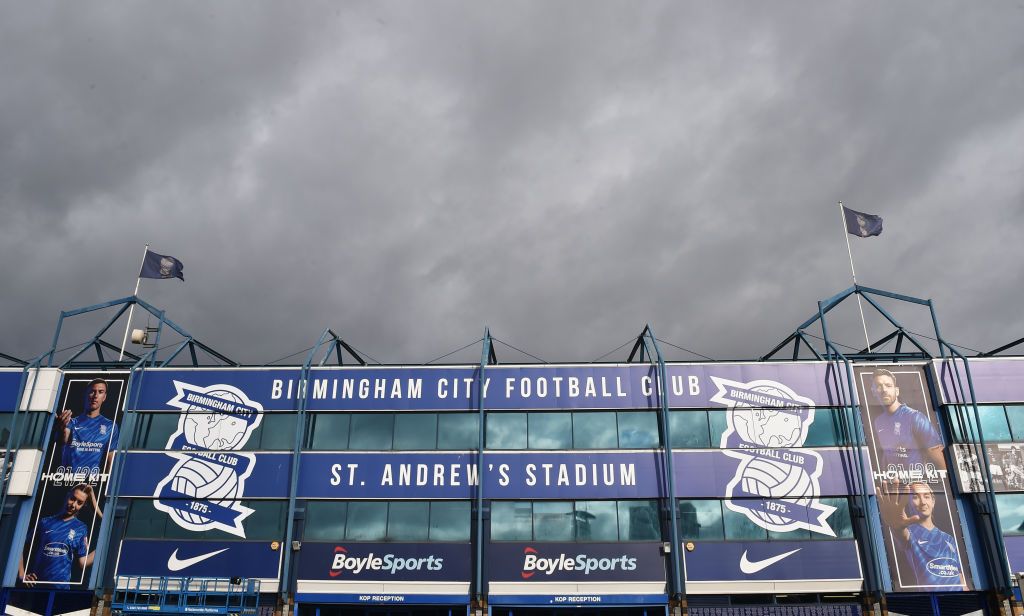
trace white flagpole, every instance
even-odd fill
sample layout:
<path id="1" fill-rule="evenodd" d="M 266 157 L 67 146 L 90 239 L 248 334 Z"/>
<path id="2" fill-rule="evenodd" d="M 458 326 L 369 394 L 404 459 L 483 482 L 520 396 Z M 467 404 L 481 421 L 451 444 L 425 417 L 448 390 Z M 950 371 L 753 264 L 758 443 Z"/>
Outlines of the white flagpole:
<path id="1" fill-rule="evenodd" d="M 133 302 L 130 306 L 128 320 L 126 326 L 118 361 L 122 361 L 132 319 L 135 305 L 134 298 L 136 298 L 139 290 L 141 279 L 141 270 L 145 263 L 145 259 L 148 254 L 148 250 L 149 244 L 146 244 L 142 263 L 140 266 L 140 274 L 137 280 L 133 295 Z"/>
<path id="2" fill-rule="evenodd" d="M 844 207 L 841 201 L 838 202 L 840 213 L 844 236 L 846 240 L 853 282 L 855 287 L 857 286 L 856 276 L 849 237 L 849 233 L 846 226 L 846 220 Z M 860 293 L 856 293 L 859 311 L 868 352 L 872 352 L 870 339 L 868 335 Z"/>

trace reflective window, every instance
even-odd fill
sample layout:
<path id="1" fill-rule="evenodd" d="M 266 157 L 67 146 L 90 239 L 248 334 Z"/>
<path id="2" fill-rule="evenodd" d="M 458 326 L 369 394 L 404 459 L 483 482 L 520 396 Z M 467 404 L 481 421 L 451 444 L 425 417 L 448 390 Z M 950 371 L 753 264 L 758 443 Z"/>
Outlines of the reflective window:
<path id="1" fill-rule="evenodd" d="M 1004 535 L 1024 535 L 1024 494 L 995 494 L 997 510 L 1002 531 Z"/>
<path id="2" fill-rule="evenodd" d="M 20 447 L 41 447 L 48 435 L 47 430 L 49 419 L 49 414 L 42 412 L 31 412 L 23 414 L 19 420 L 19 425 L 15 427 L 15 431 L 20 435 Z"/>
<path id="3" fill-rule="evenodd" d="M 749 519 L 744 514 L 736 512 L 728 508 L 728 503 L 723 501 L 723 521 L 726 540 L 767 540 L 767 531 L 756 524 Z"/>
<path id="4" fill-rule="evenodd" d="M 308 445 L 310 449 L 318 450 L 338 451 L 347 449 L 350 425 L 350 415 L 343 413 L 320 413 L 311 415 L 311 437 Z"/>
<path id="5" fill-rule="evenodd" d="M 429 503 L 425 501 L 398 501 L 389 503 L 387 537 L 388 541 L 425 541 L 428 537 L 429 509 Z"/>
<path id="6" fill-rule="evenodd" d="M 577 449 L 612 449 L 617 448 L 616 412 L 576 412 L 572 414 L 573 447 Z"/>
<path id="7" fill-rule="evenodd" d="M 679 500 L 678 517 L 681 538 L 687 540 L 704 540 L 711 541 L 724 539 L 724 532 L 722 514 L 722 504 L 720 500 L 703 499 Z"/>
<path id="8" fill-rule="evenodd" d="M 807 436 L 804 442 L 804 447 L 820 447 L 841 445 L 843 441 L 841 437 L 843 427 L 840 422 L 841 416 L 839 412 L 829 408 L 817 408 L 814 412 L 814 419 L 808 428 Z"/>
<path id="9" fill-rule="evenodd" d="M 346 530 L 346 539 L 358 541 L 379 541 L 385 539 L 388 514 L 388 502 L 353 501 L 349 503 Z"/>
<path id="10" fill-rule="evenodd" d="M 527 445 L 527 422 L 526 413 L 491 413 L 486 416 L 486 447 L 490 449 L 525 449 Z"/>
<path id="11" fill-rule="evenodd" d="M 292 450 L 295 446 L 297 415 L 293 413 L 264 413 L 261 419 L 260 425 L 245 444 L 243 450 Z"/>
<path id="12" fill-rule="evenodd" d="M 570 413 L 560 412 L 535 412 L 528 414 L 528 448 L 541 450 L 548 449 L 572 449 L 572 418 Z"/>
<path id="13" fill-rule="evenodd" d="M 646 411 L 638 412 L 618 412 L 617 417 L 619 437 L 619 447 L 628 449 L 639 448 L 655 448 L 659 446 L 659 438 L 657 413 Z"/>
<path id="14" fill-rule="evenodd" d="M 465 450 L 477 448 L 479 439 L 479 416 L 474 413 L 446 413 L 438 415 L 438 449 L 445 450 Z"/>
<path id="15" fill-rule="evenodd" d="M 339 541 L 344 539 L 348 503 L 344 501 L 308 501 L 306 509 L 304 540 L 309 541 Z"/>
<path id="16" fill-rule="evenodd" d="M 437 415 L 432 413 L 403 413 L 395 415 L 394 436 L 394 450 L 432 450 L 436 448 L 437 440 Z"/>
<path id="17" fill-rule="evenodd" d="M 126 538 L 181 539 L 195 539 L 196 533 L 185 529 L 177 525 L 168 514 L 155 508 L 151 499 L 132 499 L 127 521 L 125 534 Z M 247 540 L 281 540 L 284 536 L 284 522 L 287 512 L 287 501 L 275 500 L 246 500 L 239 503 L 254 511 L 242 521 Z M 208 530 L 203 533 L 203 538 L 230 541 L 242 540 L 242 538 L 219 530 Z"/>
<path id="18" fill-rule="evenodd" d="M 1008 405 L 1005 408 L 1013 440 L 1020 442 L 1024 440 L 1024 406 Z"/>
<path id="19" fill-rule="evenodd" d="M 674 410 L 670 412 L 669 419 L 672 444 L 672 448 L 710 448 L 709 432 L 707 412 L 701 408 L 692 410 Z"/>
<path id="20" fill-rule="evenodd" d="M 986 442 L 1007 442 L 1012 440 L 1006 414 L 1003 406 L 985 405 L 978 407 L 978 410 L 984 437 Z M 967 413 L 973 412 L 973 407 L 964 407 Z"/>
<path id="21" fill-rule="evenodd" d="M 350 441 L 349 450 L 390 450 L 392 446 L 392 441 L 394 421 L 394 415 L 386 413 L 365 413 L 352 415 Z"/>
<path id="22" fill-rule="evenodd" d="M 532 503 L 527 501 L 492 501 L 491 506 L 491 541 L 499 541 L 532 540 Z"/>
<path id="23" fill-rule="evenodd" d="M 533 525 L 534 539 L 541 541 L 559 542 L 573 540 L 573 503 L 556 501 L 538 501 L 533 503 Z"/>
<path id="24" fill-rule="evenodd" d="M 180 413 L 138 413 L 136 435 L 133 446 L 134 449 L 153 450 L 165 450 L 170 437 L 178 428 Z"/>
<path id="25" fill-rule="evenodd" d="M 720 447 L 721 439 L 722 435 L 726 432 L 728 426 L 726 410 L 712 409 L 708 411 L 708 417 L 710 428 L 710 442 L 712 447 Z"/>
<path id="26" fill-rule="evenodd" d="M 574 518 L 576 541 L 616 541 L 618 537 L 617 506 L 615 501 L 577 501 L 575 505 Z"/>
<path id="27" fill-rule="evenodd" d="M 465 542 L 470 540 L 471 516 L 470 501 L 436 501 L 431 503 L 430 510 L 430 518 L 429 541 Z"/>
<path id="28" fill-rule="evenodd" d="M 820 498 L 822 504 L 829 505 L 837 509 L 827 518 L 827 522 L 836 534 L 836 539 L 850 539 L 854 538 L 849 501 L 846 497 L 834 497 L 830 498 Z M 811 539 L 824 540 L 832 538 L 822 533 L 811 533 Z"/>
<path id="29" fill-rule="evenodd" d="M 618 501 L 619 516 L 619 529 L 620 539 L 624 541 L 659 541 L 661 537 L 657 501 Z"/>

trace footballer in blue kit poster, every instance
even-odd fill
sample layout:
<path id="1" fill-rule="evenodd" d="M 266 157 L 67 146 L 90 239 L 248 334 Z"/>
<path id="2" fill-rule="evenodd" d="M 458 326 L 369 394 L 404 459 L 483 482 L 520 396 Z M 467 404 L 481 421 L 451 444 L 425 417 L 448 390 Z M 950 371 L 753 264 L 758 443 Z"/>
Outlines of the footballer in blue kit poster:
<path id="1" fill-rule="evenodd" d="M 896 592 L 973 590 L 965 546 L 957 531 L 958 512 L 948 478 L 945 444 L 929 397 L 923 366 L 889 365 L 857 366 L 856 372 L 862 420 L 868 447 L 893 587 Z"/>
<path id="2" fill-rule="evenodd" d="M 102 519 L 104 495 L 112 463 L 120 438 L 120 423 L 128 374 L 107 372 L 87 373 L 67 372 L 64 377 L 54 413 L 53 431 L 45 452 L 45 465 L 36 494 L 31 530 L 27 538 L 19 565 L 19 580 L 24 586 L 54 589 L 67 589 L 81 586 L 92 563 L 95 540 Z"/>

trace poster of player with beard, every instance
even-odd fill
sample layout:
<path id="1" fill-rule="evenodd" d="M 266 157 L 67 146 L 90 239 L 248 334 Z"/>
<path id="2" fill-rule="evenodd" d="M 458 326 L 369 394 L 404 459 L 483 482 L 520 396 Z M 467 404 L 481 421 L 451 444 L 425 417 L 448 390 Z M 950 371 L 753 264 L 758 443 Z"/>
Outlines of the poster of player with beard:
<path id="1" fill-rule="evenodd" d="M 894 591 L 919 592 L 973 590 L 963 538 L 955 531 L 959 526 L 959 517 L 948 479 L 944 442 L 927 391 L 923 367 L 888 365 L 855 367 L 862 421 L 869 451 L 885 544 Z"/>
<path id="2" fill-rule="evenodd" d="M 51 589 L 69 589 L 83 586 L 94 556 L 95 539 L 103 516 L 104 493 L 120 435 L 119 430 L 128 373 L 85 373 L 67 372 L 64 377 L 55 412 L 53 432 L 44 451 L 44 466 L 37 491 L 32 521 L 19 564 L 18 582 L 24 586 Z"/>

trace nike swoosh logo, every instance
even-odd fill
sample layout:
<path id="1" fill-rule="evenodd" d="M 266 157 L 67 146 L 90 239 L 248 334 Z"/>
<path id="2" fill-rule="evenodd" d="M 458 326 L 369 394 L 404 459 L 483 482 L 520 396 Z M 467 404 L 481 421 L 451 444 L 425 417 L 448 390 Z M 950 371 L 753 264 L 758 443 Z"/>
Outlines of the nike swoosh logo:
<path id="1" fill-rule="evenodd" d="M 746 574 L 754 574 L 780 561 L 797 552 L 803 548 L 798 548 L 791 551 L 787 552 L 763 560 L 751 562 L 747 557 L 747 551 L 745 550 L 741 557 L 740 564 L 740 570 Z"/>
<path id="2" fill-rule="evenodd" d="M 228 550 L 230 548 L 226 548 L 184 559 L 178 559 L 177 554 L 178 550 L 176 548 L 170 556 L 167 563 L 167 568 L 171 571 L 179 571 L 201 562 Z"/>

